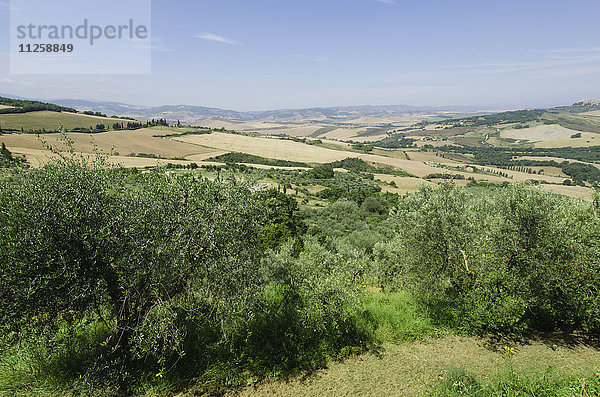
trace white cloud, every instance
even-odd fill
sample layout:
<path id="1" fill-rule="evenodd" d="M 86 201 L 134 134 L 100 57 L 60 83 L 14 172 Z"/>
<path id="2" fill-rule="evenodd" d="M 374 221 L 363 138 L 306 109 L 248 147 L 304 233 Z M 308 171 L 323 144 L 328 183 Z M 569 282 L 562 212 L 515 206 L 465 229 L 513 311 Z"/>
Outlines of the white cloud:
<path id="1" fill-rule="evenodd" d="M 595 53 L 600 52 L 600 47 L 595 47 L 593 48 L 576 48 L 560 49 L 556 49 L 545 51 L 548 53 L 562 54 L 567 53 Z"/>
<path id="2" fill-rule="evenodd" d="M 210 33 L 204 32 L 206 33 L 201 33 L 194 36 L 192 37 L 210 41 L 211 41 L 232 45 L 240 45 L 241 43 L 237 41 L 212 33 Z"/>
<path id="3" fill-rule="evenodd" d="M 153 36 L 152 39 L 152 44 L 151 48 L 153 51 L 164 52 L 170 52 L 174 51 L 172 48 L 168 47 L 167 43 L 166 42 L 163 38 L 155 36 Z"/>
<path id="4" fill-rule="evenodd" d="M 373 0 L 378 2 L 380 3 L 389 4 L 397 4 L 395 0 Z"/>
<path id="5" fill-rule="evenodd" d="M 129 47 L 133 48 L 146 50 L 148 49 L 159 52 L 171 52 L 176 51 L 167 45 L 165 40 L 157 36 L 153 36 L 150 43 L 148 43 L 148 40 L 131 40 L 135 43 Z M 143 42 L 139 44 L 136 41 Z"/>
<path id="6" fill-rule="evenodd" d="M 15 82 L 15 81 L 9 78 L 5 77 L 0 79 L 0 83 L 14 84 Z"/>

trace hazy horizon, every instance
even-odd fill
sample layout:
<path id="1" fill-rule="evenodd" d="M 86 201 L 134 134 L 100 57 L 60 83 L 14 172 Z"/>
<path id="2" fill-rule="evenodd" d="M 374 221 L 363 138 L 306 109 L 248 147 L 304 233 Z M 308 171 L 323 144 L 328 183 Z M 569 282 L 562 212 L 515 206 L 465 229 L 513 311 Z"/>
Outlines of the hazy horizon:
<path id="1" fill-rule="evenodd" d="M 0 92 L 24 97 L 108 101 L 147 106 L 181 104 L 247 111 L 366 105 L 400 105 L 441 107 L 458 106 L 501 109 L 557 106 L 600 97 L 600 46 L 595 30 L 595 16 L 600 9 L 598 1 L 580 0 L 566 4 L 561 1 L 502 1 L 480 2 L 471 0 L 449 1 L 434 0 L 411 3 L 398 0 L 306 1 L 299 3 L 268 1 L 244 2 L 233 0 L 213 2 L 153 0 L 153 18 L 152 75 L 11 75 L 9 71 L 9 2 L 0 1 L 0 28 L 5 39 L 0 42 Z"/>

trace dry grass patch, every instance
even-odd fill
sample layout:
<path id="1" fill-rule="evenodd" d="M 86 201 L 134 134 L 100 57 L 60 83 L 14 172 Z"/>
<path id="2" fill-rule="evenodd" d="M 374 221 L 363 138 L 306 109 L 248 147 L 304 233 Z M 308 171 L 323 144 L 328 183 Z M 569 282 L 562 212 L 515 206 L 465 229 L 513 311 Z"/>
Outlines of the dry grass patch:
<path id="1" fill-rule="evenodd" d="M 583 147 L 596 146 L 600 145 L 600 135 L 596 133 L 585 132 L 581 132 L 581 137 L 579 138 L 564 137 L 552 140 L 534 143 L 534 147 L 539 148 L 549 148 L 572 147 Z"/>
<path id="2" fill-rule="evenodd" d="M 262 384 L 229 394 L 243 396 L 415 396 L 420 396 L 434 386 L 447 369 L 453 367 L 460 367 L 485 380 L 502 368 L 508 358 L 502 350 L 503 345 L 488 339 L 445 336 L 440 338 L 429 338 L 422 341 L 403 345 L 385 344 L 380 352 L 364 354 L 344 361 L 331 363 L 326 369 L 318 371 L 310 375 L 285 382 L 277 382 Z M 540 372 L 551 366 L 562 372 L 590 374 L 598 369 L 600 362 L 600 351 L 589 345 L 577 342 L 573 344 L 554 338 L 529 342 L 519 345 L 513 343 L 509 346 L 516 348 L 512 359 L 516 371 L 528 374 Z"/>
<path id="3" fill-rule="evenodd" d="M 418 191 L 419 187 L 423 185 L 431 186 L 436 185 L 428 181 L 419 178 L 401 177 L 392 175 L 382 174 L 375 174 L 375 179 L 381 181 L 388 183 L 393 182 L 395 183 L 397 187 L 389 186 L 382 186 L 382 190 L 384 193 L 387 192 L 403 194 Z"/>
<path id="4" fill-rule="evenodd" d="M 428 152 L 412 151 L 408 153 L 409 157 L 411 160 L 427 162 L 433 163 L 448 164 L 460 164 L 460 162 L 451 159 L 445 158 L 438 156 L 433 152 Z"/>
<path id="5" fill-rule="evenodd" d="M 253 137 L 223 133 L 215 133 L 208 135 L 192 135 L 175 138 L 181 142 L 190 143 L 228 152 L 240 152 L 268 158 L 293 161 L 305 162 L 326 163 L 336 161 L 348 157 L 351 153 L 327 149 L 316 146 L 308 145 L 298 142 L 265 137 Z"/>
<path id="6" fill-rule="evenodd" d="M 571 136 L 580 132 L 566 128 L 554 123 L 553 125 L 541 125 L 529 128 L 519 129 L 512 129 L 501 131 L 501 137 L 506 138 L 532 142 L 542 142 L 559 140 L 562 138 L 572 139 Z"/>
<path id="7" fill-rule="evenodd" d="M 594 190 L 590 188 L 579 186 L 552 185 L 551 185 L 544 184 L 542 187 L 545 190 L 558 194 L 571 197 L 582 198 L 592 202 Z"/>
<path id="8" fill-rule="evenodd" d="M 74 133 L 68 133 L 69 137 L 74 140 L 74 150 L 80 152 L 91 152 L 94 143 L 100 150 L 108 152 L 114 149 L 120 156 L 125 156 L 131 153 L 141 153 L 152 154 L 164 157 L 185 157 L 195 155 L 212 154 L 216 151 L 211 149 L 175 141 L 171 139 L 153 137 L 161 132 L 154 129 L 142 129 L 133 131 L 112 131 L 94 134 Z M 9 149 L 22 152 L 30 149 L 39 150 L 44 148 L 41 141 L 36 135 L 28 134 L 9 134 L 0 136 L 0 141 L 4 142 Z M 52 133 L 39 136 L 44 140 L 53 145 L 61 147 L 60 134 Z"/>

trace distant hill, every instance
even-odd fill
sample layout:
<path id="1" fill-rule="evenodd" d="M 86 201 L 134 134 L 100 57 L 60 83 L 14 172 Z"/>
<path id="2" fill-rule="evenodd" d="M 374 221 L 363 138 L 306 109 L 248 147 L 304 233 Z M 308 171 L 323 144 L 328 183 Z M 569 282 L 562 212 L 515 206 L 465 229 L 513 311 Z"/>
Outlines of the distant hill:
<path id="1" fill-rule="evenodd" d="M 234 120 L 245 120 L 246 118 L 243 113 L 239 112 L 207 107 L 184 105 L 170 105 L 151 107 L 138 106 L 116 102 L 97 102 L 81 100 L 64 99 L 62 100 L 54 100 L 53 102 L 63 106 L 70 106 L 82 111 L 89 111 L 100 112 L 109 115 L 116 115 L 130 117 L 140 120 L 145 120 L 165 118 L 171 121 L 216 117 Z"/>
<path id="2" fill-rule="evenodd" d="M 257 121 L 302 122 L 310 121 L 325 122 L 347 121 L 365 117 L 381 118 L 413 114 L 424 114 L 443 111 L 466 112 L 473 112 L 479 109 L 467 107 L 450 107 L 446 108 L 420 107 L 404 105 L 384 106 L 358 106 L 336 107 L 321 107 L 298 109 L 287 109 L 244 112 L 192 105 L 170 105 L 147 107 L 114 102 L 100 102 L 66 99 L 52 101 L 60 105 L 72 107 L 82 111 L 96 111 L 110 115 L 115 115 L 131 117 L 140 120 L 158 119 L 163 118 L 173 122 L 179 120 L 183 122 L 192 123 L 196 121 L 208 119 L 221 119 L 240 122 Z"/>

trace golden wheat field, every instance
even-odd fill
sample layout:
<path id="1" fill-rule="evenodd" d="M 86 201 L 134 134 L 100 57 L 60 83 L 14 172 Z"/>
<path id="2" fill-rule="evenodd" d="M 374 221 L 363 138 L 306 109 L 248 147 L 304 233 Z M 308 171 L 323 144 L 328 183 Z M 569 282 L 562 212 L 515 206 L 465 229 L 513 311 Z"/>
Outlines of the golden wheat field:
<path id="1" fill-rule="evenodd" d="M 513 129 L 502 131 L 501 136 L 502 138 L 506 138 L 519 140 L 523 140 L 531 142 L 550 141 L 565 137 L 569 137 L 578 132 L 573 130 L 565 128 L 559 125 L 555 124 L 553 125 L 542 125 L 529 128 L 519 129 Z"/>
<path id="2" fill-rule="evenodd" d="M 551 125 L 541 125 L 529 128 L 519 129 L 510 129 L 501 132 L 501 137 L 534 143 L 534 148 L 582 147 L 595 146 L 600 145 L 600 134 L 589 132 L 582 132 L 566 128 L 556 124 Z"/>
<path id="3" fill-rule="evenodd" d="M 555 185 L 543 184 L 542 189 L 558 194 L 566 196 L 582 198 L 588 200 L 593 200 L 594 190 L 588 187 L 576 186 Z"/>
<path id="4" fill-rule="evenodd" d="M 265 137 L 255 137 L 245 136 L 223 133 L 214 133 L 207 135 L 192 135 L 175 138 L 177 141 L 190 144 L 199 145 L 219 150 L 235 152 L 241 152 L 274 159 L 296 161 L 311 163 L 324 163 L 336 161 L 348 157 L 352 153 L 323 148 L 292 141 Z"/>
<path id="5" fill-rule="evenodd" d="M 571 147 L 585 147 L 596 146 L 600 145 L 600 134 L 593 133 L 587 132 L 582 132 L 579 138 L 564 137 L 552 140 L 547 141 L 537 142 L 534 145 L 535 148 L 548 148 Z"/>
<path id="6" fill-rule="evenodd" d="M 74 150 L 81 152 L 88 152 L 92 150 L 94 145 L 106 152 L 113 150 L 120 155 L 126 156 L 132 153 L 141 153 L 152 154 L 164 157 L 185 157 L 191 155 L 199 155 L 213 152 L 209 149 L 199 146 L 176 141 L 166 138 L 153 137 L 161 132 L 153 129 L 141 129 L 133 131 L 112 131 L 94 134 L 76 133 L 68 133 L 68 137 L 74 140 Z M 51 133 L 38 136 L 33 134 L 8 134 L 0 136 L 0 141 L 4 142 L 11 150 L 38 149 L 43 149 L 42 139 L 50 144 L 61 147 L 60 134 L 56 133 Z"/>

